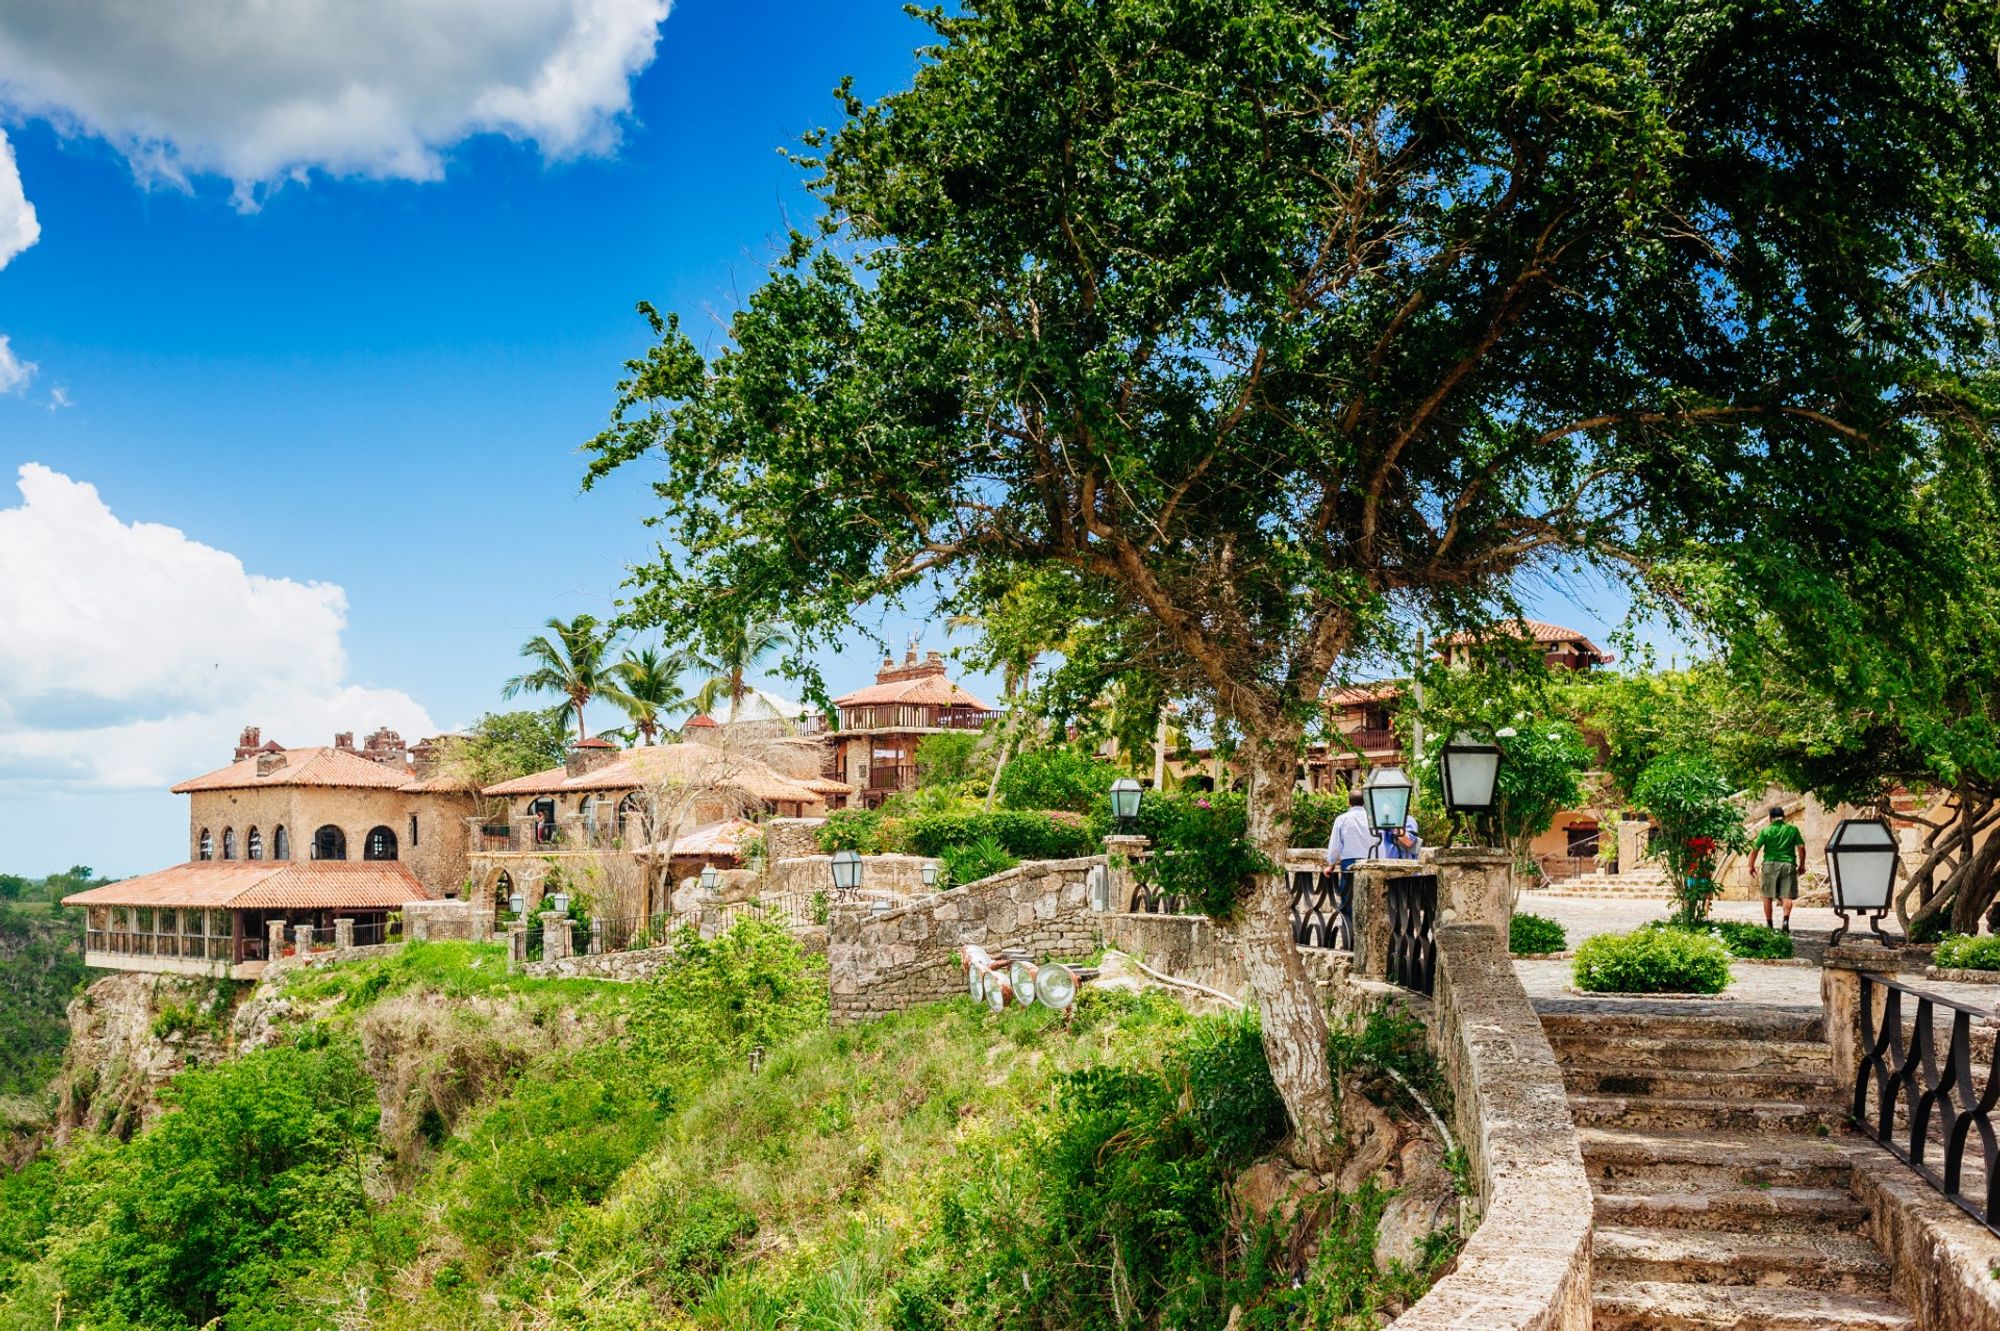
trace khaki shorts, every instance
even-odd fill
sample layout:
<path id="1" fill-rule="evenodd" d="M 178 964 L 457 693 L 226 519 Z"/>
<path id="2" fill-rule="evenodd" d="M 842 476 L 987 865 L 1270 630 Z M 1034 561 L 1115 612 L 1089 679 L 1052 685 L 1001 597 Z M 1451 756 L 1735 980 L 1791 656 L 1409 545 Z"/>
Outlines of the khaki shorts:
<path id="1" fill-rule="evenodd" d="M 1799 894 L 1797 865 L 1789 863 L 1765 861 L 1761 867 L 1761 889 L 1763 898 L 1787 900 L 1796 899 Z"/>

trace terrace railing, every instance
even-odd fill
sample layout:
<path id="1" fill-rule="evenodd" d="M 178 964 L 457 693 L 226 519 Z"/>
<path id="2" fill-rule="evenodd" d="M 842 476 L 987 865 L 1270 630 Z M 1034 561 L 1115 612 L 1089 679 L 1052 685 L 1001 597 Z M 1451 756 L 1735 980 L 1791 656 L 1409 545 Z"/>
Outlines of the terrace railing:
<path id="1" fill-rule="evenodd" d="M 1352 873 L 1329 868 L 1321 870 L 1295 869 L 1289 873 L 1291 925 L 1295 942 L 1300 947 L 1352 951 L 1354 944 Z"/>
<path id="2" fill-rule="evenodd" d="M 1437 879 L 1434 873 L 1396 876 L 1385 880 L 1389 923 L 1388 978 L 1392 983 L 1428 995 L 1433 992 L 1436 968 Z"/>
<path id="3" fill-rule="evenodd" d="M 2000 1235 L 2000 1143 L 1996 1143 L 1993 1110 L 2000 1092 L 1992 1071 L 2000 1053 L 2000 1030 L 1992 1025 L 1993 1013 L 1912 988 L 1878 973 L 1861 972 L 1861 1056 L 1852 1093 L 1851 1114 L 1860 1130 L 1909 1165 L 1934 1188 L 1990 1230 Z M 1977 1157 L 1968 1156 L 1968 1147 L 1977 1136 Z M 1975 1048 L 1974 1023 L 1980 1027 Z"/>

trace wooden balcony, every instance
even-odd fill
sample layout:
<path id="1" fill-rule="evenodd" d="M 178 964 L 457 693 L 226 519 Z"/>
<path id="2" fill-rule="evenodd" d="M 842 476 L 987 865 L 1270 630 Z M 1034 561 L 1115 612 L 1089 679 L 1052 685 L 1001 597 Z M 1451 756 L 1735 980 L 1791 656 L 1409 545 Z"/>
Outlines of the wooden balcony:
<path id="1" fill-rule="evenodd" d="M 864 787 L 867 792 L 901 791 L 914 788 L 917 783 L 917 767 L 913 764 L 877 764 L 870 767 Z"/>

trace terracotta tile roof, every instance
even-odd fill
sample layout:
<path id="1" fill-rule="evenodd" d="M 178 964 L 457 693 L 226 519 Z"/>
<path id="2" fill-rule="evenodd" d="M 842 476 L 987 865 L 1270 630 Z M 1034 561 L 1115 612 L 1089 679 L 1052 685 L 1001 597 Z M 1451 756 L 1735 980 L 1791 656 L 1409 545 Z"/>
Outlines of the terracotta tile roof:
<path id="1" fill-rule="evenodd" d="M 961 706 L 978 710 L 992 710 L 990 705 L 940 674 L 928 674 L 920 677 L 870 685 L 832 700 L 835 705 L 842 708 L 878 704 L 903 703 L 919 705 Z"/>
<path id="2" fill-rule="evenodd" d="M 1328 689 L 1323 698 L 1327 706 L 1348 706 L 1378 701 L 1387 701 L 1402 697 L 1406 686 L 1400 681 L 1379 681 L 1375 682 L 1339 686 Z"/>
<path id="3" fill-rule="evenodd" d="M 1498 622 L 1484 630 L 1459 632 L 1441 640 L 1439 646 L 1467 645 L 1500 637 L 1524 638 L 1539 643 L 1581 642 L 1589 652 L 1599 653 L 1600 649 L 1581 631 L 1536 620 L 1508 620 Z"/>
<path id="4" fill-rule="evenodd" d="M 755 799 L 777 802 L 822 803 L 821 794 L 795 779 L 786 777 L 765 763 L 716 744 L 663 744 L 626 750 L 613 762 L 573 777 L 564 766 L 486 787 L 482 793 L 493 797 L 635 790 L 662 783 L 734 786 Z"/>
<path id="5" fill-rule="evenodd" d="M 396 861 L 196 861 L 64 897 L 64 905 L 124 905 L 260 909 L 395 908 L 408 901 L 430 899 L 430 895 L 406 866 Z"/>
<path id="6" fill-rule="evenodd" d="M 795 778 L 799 784 L 816 793 L 824 795 L 851 795 L 855 788 L 850 784 L 834 779 L 822 777 L 809 778 Z"/>
<path id="7" fill-rule="evenodd" d="M 377 763 L 353 751 L 331 747 L 309 747 L 283 750 L 284 764 L 264 777 L 257 774 L 262 755 L 253 755 L 214 771 L 172 786 L 172 794 L 251 788 L 295 786 L 401 789 L 411 784 L 414 775 L 408 768 Z"/>

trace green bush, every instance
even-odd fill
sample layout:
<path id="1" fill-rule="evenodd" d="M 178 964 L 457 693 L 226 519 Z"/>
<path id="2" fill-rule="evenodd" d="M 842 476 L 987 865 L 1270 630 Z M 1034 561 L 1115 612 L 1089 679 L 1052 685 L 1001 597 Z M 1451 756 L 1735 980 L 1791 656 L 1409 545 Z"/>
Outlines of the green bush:
<path id="1" fill-rule="evenodd" d="M 1575 988 L 1587 992 L 1640 993 L 1720 993 L 1730 981 L 1730 951 L 1713 934 L 1670 928 L 1643 928 L 1628 934 L 1604 934 L 1589 939 L 1576 950 L 1573 966 Z"/>
<path id="2" fill-rule="evenodd" d="M 1516 913 L 1510 918 L 1509 939 L 1509 951 L 1516 954 L 1543 954 L 1563 951 L 1567 945 L 1566 931 L 1560 923 L 1550 918 L 1530 913 Z"/>
<path id="3" fill-rule="evenodd" d="M 1245 839 L 1245 812 L 1242 798 L 1201 796 L 1164 802 L 1165 815 L 1158 820 L 1151 855 L 1137 866 L 1136 873 L 1166 894 L 1182 899 L 1190 908 L 1219 919 L 1233 915 L 1240 900 L 1251 890 L 1254 874 L 1272 872 L 1275 867 Z"/>
<path id="4" fill-rule="evenodd" d="M 1695 926 L 1688 926 L 1675 921 L 1655 921 L 1646 928 L 1676 928 L 1697 933 L 1705 933 L 1719 939 L 1735 957 L 1763 960 L 1781 960 L 1793 958 L 1795 951 L 1793 937 L 1783 931 L 1748 922 L 1709 920 Z"/>
<path id="5" fill-rule="evenodd" d="M 970 846 L 990 837 L 1008 854 L 1020 860 L 1076 859 L 1096 853 L 1098 845 L 1089 828 L 1078 822 L 1030 811 L 1000 811 L 992 813 L 927 815 L 909 820 L 907 842 L 910 853 L 941 858 L 948 848 Z"/>
<path id="6" fill-rule="evenodd" d="M 863 853 L 875 853 L 882 817 L 876 810 L 848 808 L 831 811 L 815 833 L 821 852 L 830 854 L 841 849 L 851 849 Z"/>
<path id="7" fill-rule="evenodd" d="M 938 854 L 944 869 L 944 886 L 960 886 L 1003 872 L 1018 863 L 993 836 L 989 835 L 969 844 L 946 847 Z"/>
<path id="8" fill-rule="evenodd" d="M 1324 848 L 1330 840 L 1333 821 L 1348 808 L 1346 796 L 1340 793 L 1324 792 L 1302 792 L 1295 797 L 1289 841 L 1292 847 Z"/>
<path id="9" fill-rule="evenodd" d="M 1938 942 L 1933 962 L 1938 968 L 1990 971 L 2000 971 L 2000 936 L 1991 935 L 1976 937 L 1959 934 L 1948 934 Z"/>
<path id="10" fill-rule="evenodd" d="M 1025 751 L 1014 755 L 999 774 L 998 791 L 1007 808 L 1015 810 L 1059 810 L 1082 814 L 1091 812 L 1103 798 L 1120 771 L 1109 764 L 1075 747 L 1059 745 Z"/>

